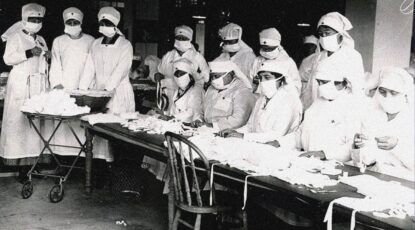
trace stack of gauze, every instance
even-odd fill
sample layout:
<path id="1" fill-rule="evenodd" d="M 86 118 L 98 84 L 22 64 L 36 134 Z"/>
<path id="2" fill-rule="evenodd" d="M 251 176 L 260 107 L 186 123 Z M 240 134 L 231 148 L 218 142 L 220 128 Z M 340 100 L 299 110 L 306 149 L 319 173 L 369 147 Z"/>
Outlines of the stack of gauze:
<path id="1" fill-rule="evenodd" d="M 36 95 L 31 98 L 26 100 L 21 108 L 21 111 L 25 112 L 54 115 L 71 116 L 81 114 L 89 113 L 91 109 L 87 106 L 79 106 L 75 104 L 75 99 L 70 97 L 70 95 L 63 90 L 53 90 L 49 92 L 44 92 L 38 95 Z"/>

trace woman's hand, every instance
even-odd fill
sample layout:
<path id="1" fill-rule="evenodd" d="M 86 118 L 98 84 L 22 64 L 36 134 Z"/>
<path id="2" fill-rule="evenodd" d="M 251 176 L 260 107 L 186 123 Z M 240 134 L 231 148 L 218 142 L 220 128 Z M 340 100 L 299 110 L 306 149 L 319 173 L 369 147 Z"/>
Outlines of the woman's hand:
<path id="1" fill-rule="evenodd" d="M 364 134 L 356 133 L 354 137 L 354 143 L 353 141 L 354 147 L 355 149 L 359 149 L 363 147 L 364 147 L 365 143 L 368 139 Z"/>
<path id="2" fill-rule="evenodd" d="M 379 149 L 386 150 L 390 150 L 394 148 L 397 144 L 398 142 L 398 138 L 390 136 L 385 136 L 383 137 L 376 137 L 375 140 L 377 141 L 377 145 Z"/>
<path id="3" fill-rule="evenodd" d="M 56 85 L 53 89 L 63 89 L 64 88 L 62 84 L 58 84 L 60 85 Z"/>
<path id="4" fill-rule="evenodd" d="M 225 129 L 219 132 L 219 136 L 223 137 L 227 137 L 228 135 L 232 133 L 236 133 L 236 131 L 232 129 Z"/>
<path id="5" fill-rule="evenodd" d="M 190 126 L 193 128 L 198 128 L 204 125 L 205 123 L 203 121 L 199 120 L 194 120 L 196 121 L 191 122 Z"/>
<path id="6" fill-rule="evenodd" d="M 162 115 L 161 115 L 157 118 L 165 121 L 168 121 L 174 118 L 174 116 Z"/>
<path id="7" fill-rule="evenodd" d="M 316 157 L 322 160 L 325 160 L 326 158 L 326 157 L 323 151 L 310 151 L 305 153 L 304 153 L 299 156 L 302 157 L 308 157 L 308 158 L 312 157 Z"/>

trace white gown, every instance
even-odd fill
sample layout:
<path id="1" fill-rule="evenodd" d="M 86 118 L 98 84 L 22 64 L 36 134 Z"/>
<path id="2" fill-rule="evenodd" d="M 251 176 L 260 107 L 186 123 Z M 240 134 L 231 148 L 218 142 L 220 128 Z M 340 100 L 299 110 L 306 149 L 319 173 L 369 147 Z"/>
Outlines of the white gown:
<path id="1" fill-rule="evenodd" d="M 190 88 L 185 94 L 178 98 L 178 90 L 174 93 L 173 104 L 168 114 L 174 116 L 183 122 L 189 123 L 193 121 L 198 120 L 203 121 L 203 101 L 204 91 L 202 87 L 194 85 Z"/>
<path id="2" fill-rule="evenodd" d="M 114 95 L 107 105 L 108 110 L 107 113 L 112 113 L 117 114 L 135 111 L 134 93 L 128 77 L 132 62 L 133 56 L 133 49 L 131 43 L 121 35 L 116 40 L 116 41 L 110 44 L 102 44 L 103 37 L 96 39 L 93 43 L 90 51 L 88 55 L 83 74 L 79 86 L 80 89 L 87 89 L 91 87 L 95 89 L 114 91 Z M 94 138 L 94 156 L 109 161 L 113 161 L 112 154 L 109 154 L 109 148 L 108 141 L 98 137 Z"/>
<path id="3" fill-rule="evenodd" d="M 244 126 L 248 120 L 255 103 L 256 99 L 251 90 L 239 79 L 235 79 L 228 88 L 219 92 L 218 90 L 211 86 L 208 89 L 205 95 L 203 109 L 205 121 L 222 130 L 227 129 L 235 129 Z"/>
<path id="4" fill-rule="evenodd" d="M 299 97 L 301 90 L 301 81 L 298 69 L 296 64 L 292 58 L 288 56 L 288 55 L 284 49 L 276 59 L 272 59 L 274 60 L 276 65 L 288 66 L 287 67 L 288 71 L 287 74 L 286 79 L 289 83 L 287 86 L 287 90 L 288 90 L 298 97 Z M 249 75 L 251 84 L 252 82 L 254 77 L 256 76 L 259 69 L 261 65 L 266 59 L 262 56 L 258 56 L 254 61 Z"/>
<path id="5" fill-rule="evenodd" d="M 80 79 L 83 73 L 86 60 L 92 44 L 95 39 L 91 35 L 84 34 L 78 39 L 71 39 L 68 35 L 64 34 L 54 39 L 52 50 L 52 54 L 51 67 L 49 77 L 51 89 L 60 84 L 65 88 L 69 90 L 78 89 Z M 74 146 L 78 147 L 79 145 L 67 125 L 61 125 L 59 129 L 56 133 L 52 143 L 62 145 Z M 78 155 L 79 150 L 71 148 L 53 147 L 53 150 L 60 155 Z M 71 124 L 80 140 L 83 144 L 85 141 L 85 131 L 80 126 L 80 122 L 72 122 Z M 53 122 L 56 128 L 57 122 Z"/>
<path id="6" fill-rule="evenodd" d="M 293 96 L 283 85 L 265 106 L 267 98 L 263 95 L 258 99 L 252 112 L 247 124 L 236 131 L 244 133 L 244 139 L 250 141 L 261 143 L 264 143 L 276 140 L 283 136 L 296 130 L 300 124 L 302 117 L 302 107 L 301 102 L 298 96 Z"/>
<path id="7" fill-rule="evenodd" d="M 243 74 L 247 77 L 249 76 L 249 72 L 252 65 L 256 57 L 255 53 L 253 51 L 245 42 L 241 41 L 240 43 L 241 49 L 235 54 L 231 57 L 230 57 L 229 53 L 225 52 L 223 52 L 213 61 L 227 61 L 229 60 L 235 63 L 239 68 Z"/>
<path id="8" fill-rule="evenodd" d="M 45 71 L 40 68 L 46 64 L 44 56 L 38 57 L 32 57 L 27 59 L 25 51 L 34 48 L 36 45 L 46 51 L 48 49 L 43 37 L 37 35 L 36 39 L 20 30 L 8 38 L 6 45 L 4 56 L 4 62 L 8 65 L 13 66 L 8 79 L 2 124 L 0 143 L 0 157 L 7 159 L 15 159 L 31 157 L 35 157 L 39 155 L 42 145 L 39 136 L 35 133 L 34 129 L 30 127 L 27 117 L 23 115 L 20 109 L 28 95 L 27 77 L 32 74 Z"/>
<path id="9" fill-rule="evenodd" d="M 367 110 L 365 112 L 365 118 L 363 121 L 363 127 L 361 131 L 364 135 L 368 137 L 368 141 L 362 149 L 358 150 L 352 149 L 352 157 L 356 164 L 359 163 L 359 156 L 358 152 L 360 151 L 360 154 L 370 154 L 369 158 L 376 160 L 376 165 L 367 169 L 414 181 L 415 179 L 415 166 L 414 143 L 415 138 L 414 131 L 414 114 L 413 107 L 409 106 L 405 107 L 401 112 L 397 114 L 395 118 L 389 121 L 386 114 L 375 101 L 372 101 L 372 105 L 367 106 Z M 374 138 L 377 137 L 383 137 L 386 136 L 390 136 L 398 138 L 398 143 L 392 150 L 382 150 L 377 147 L 377 143 Z"/>
<path id="10" fill-rule="evenodd" d="M 191 74 L 195 79 L 197 85 L 203 87 L 205 83 L 209 81 L 209 76 L 210 70 L 206 61 L 204 57 L 192 47 L 192 48 L 185 52 L 180 56 L 176 49 L 171 50 L 164 55 L 158 67 L 158 72 L 164 75 L 166 77 L 161 82 L 161 87 L 164 88 L 164 93 L 168 96 L 169 102 L 169 110 L 172 105 L 174 94 L 178 87 L 174 79 L 174 73 L 173 62 L 181 58 L 185 58 L 192 62 L 193 67 L 196 72 Z"/>
<path id="11" fill-rule="evenodd" d="M 313 64 L 314 62 L 314 57 L 315 59 L 317 55 L 318 54 L 314 53 L 303 59 L 301 63 L 299 68 L 299 72 L 301 80 L 302 85 L 301 90 L 302 93 L 306 87 L 308 82 L 311 78 Z"/>
<path id="12" fill-rule="evenodd" d="M 318 84 L 315 78 L 315 71 L 317 67 L 320 62 L 331 62 L 338 66 L 345 74 L 350 82 L 351 82 L 353 94 L 357 96 L 365 96 L 365 78 L 362 58 L 359 52 L 348 46 L 344 46 L 346 47 L 341 47 L 338 51 L 327 57 L 327 51 L 322 51 L 316 54 L 312 65 L 311 76 L 305 88 L 301 94 L 301 99 L 303 103 L 304 110 L 310 107 L 310 106 L 314 101 L 317 97 L 317 92 Z"/>

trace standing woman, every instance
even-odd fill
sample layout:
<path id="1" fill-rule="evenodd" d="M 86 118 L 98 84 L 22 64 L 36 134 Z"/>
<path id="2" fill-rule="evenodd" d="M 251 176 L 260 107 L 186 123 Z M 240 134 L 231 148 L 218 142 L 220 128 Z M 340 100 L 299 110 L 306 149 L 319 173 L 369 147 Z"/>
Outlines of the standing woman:
<path id="1" fill-rule="evenodd" d="M 22 6 L 22 21 L 16 23 L 2 35 L 3 40 L 7 41 L 4 55 L 3 57 L 6 64 L 13 67 L 10 73 L 7 88 L 7 93 L 5 100 L 3 119 L 0 142 L 0 155 L 6 165 L 12 165 L 27 166 L 33 164 L 40 151 L 41 145 L 40 139 L 30 125 L 28 120 L 19 109 L 28 95 L 28 87 L 27 83 L 29 75 L 37 73 L 45 73 L 45 67 L 47 66 L 45 54 L 48 55 L 45 39 L 37 34 L 42 27 L 42 23 L 45 12 L 45 8 L 37 4 L 31 3 Z"/>
<path id="2" fill-rule="evenodd" d="M 117 114 L 135 111 L 135 106 L 133 89 L 129 80 L 129 72 L 132 64 L 133 56 L 133 49 L 131 44 L 123 35 L 120 30 L 116 27 L 120 20 L 120 14 L 114 7 L 102 7 L 98 13 L 99 25 L 99 32 L 104 35 L 94 41 L 92 45 L 86 61 L 84 71 L 80 81 L 79 88 L 85 90 L 89 88 L 109 91 L 113 91 L 113 97 L 106 106 L 108 109 L 108 113 L 112 113 Z M 109 151 L 108 142 L 98 138 L 94 138 L 94 158 L 100 158 L 112 162 L 113 158 Z"/>

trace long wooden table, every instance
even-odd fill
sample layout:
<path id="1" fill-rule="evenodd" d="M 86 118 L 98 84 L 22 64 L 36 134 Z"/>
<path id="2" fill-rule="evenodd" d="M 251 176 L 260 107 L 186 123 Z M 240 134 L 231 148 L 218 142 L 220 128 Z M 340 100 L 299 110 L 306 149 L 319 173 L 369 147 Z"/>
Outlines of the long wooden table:
<path id="1" fill-rule="evenodd" d="M 93 150 L 92 141 L 94 135 L 98 135 L 107 139 L 121 141 L 151 150 L 145 153 L 148 156 L 163 162 L 167 162 L 167 150 L 164 145 L 164 136 L 139 132 L 132 132 L 118 124 L 97 124 L 92 126 L 85 122 L 81 124 L 85 128 L 86 136 L 86 174 L 85 189 L 87 193 L 91 193 L 92 148 Z M 314 193 L 304 187 L 293 185 L 274 177 L 268 176 L 261 176 L 249 178 L 248 184 L 251 189 L 262 191 L 267 194 L 271 194 L 278 193 L 279 196 L 293 197 L 306 205 L 306 207 L 314 209 L 316 213 L 315 217 L 321 219 L 330 202 L 335 199 L 346 196 L 351 197 L 362 197 L 364 196 L 356 192 L 356 188 L 340 183 L 333 188 L 338 192 L 322 193 Z M 415 229 L 415 222 L 408 217 L 402 220 L 397 218 L 382 218 L 375 216 L 370 212 L 359 212 L 356 216 L 356 221 L 372 226 L 385 229 Z M 230 167 L 226 165 L 217 165 L 215 168 L 215 181 L 226 180 L 235 182 L 240 184 L 244 182 L 247 173 L 235 168 Z M 373 172 L 366 173 L 386 181 L 398 181 L 403 185 L 414 189 L 415 195 L 415 186 L 413 182 L 386 175 Z M 343 171 L 348 172 L 350 176 L 361 174 L 357 168 L 350 166 L 340 166 Z M 343 213 L 350 216 L 352 211 L 348 208 L 336 206 L 336 211 Z"/>

